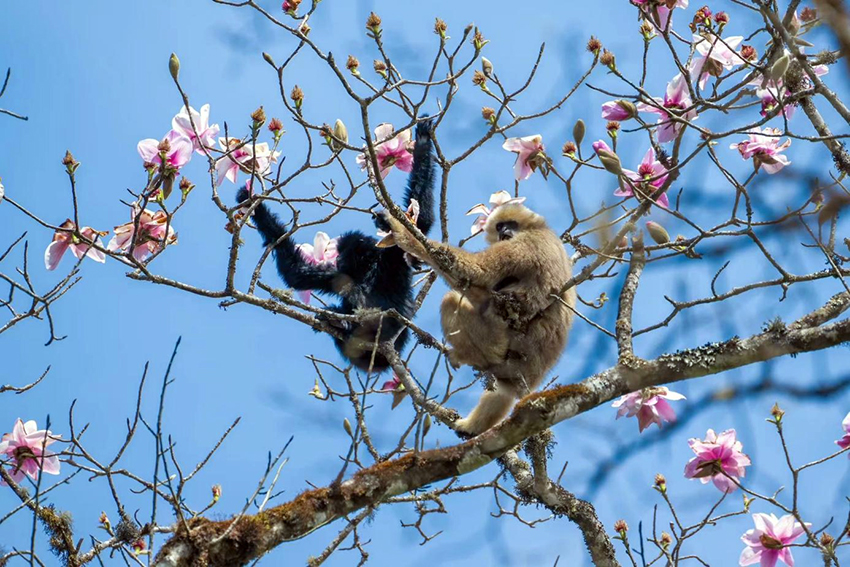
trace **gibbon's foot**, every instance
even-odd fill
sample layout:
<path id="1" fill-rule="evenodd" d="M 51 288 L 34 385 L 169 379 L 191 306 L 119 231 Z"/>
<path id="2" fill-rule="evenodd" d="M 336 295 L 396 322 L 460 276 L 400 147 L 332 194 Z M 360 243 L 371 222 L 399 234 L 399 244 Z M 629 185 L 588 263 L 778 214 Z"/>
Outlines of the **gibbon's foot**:
<path id="1" fill-rule="evenodd" d="M 316 319 L 331 326 L 344 331 L 350 331 L 352 327 L 351 322 L 338 319 L 329 314 L 323 313 L 318 313 L 314 315 Z"/>
<path id="2" fill-rule="evenodd" d="M 460 361 L 456 358 L 458 357 L 456 349 L 450 347 L 447 351 L 447 357 L 450 364 L 455 370 L 459 369 L 462 365 Z"/>
<path id="3" fill-rule="evenodd" d="M 454 422 L 454 431 L 458 437 L 464 440 L 468 440 L 478 435 L 478 433 L 470 431 L 468 428 L 469 426 L 467 419 L 459 419 Z"/>

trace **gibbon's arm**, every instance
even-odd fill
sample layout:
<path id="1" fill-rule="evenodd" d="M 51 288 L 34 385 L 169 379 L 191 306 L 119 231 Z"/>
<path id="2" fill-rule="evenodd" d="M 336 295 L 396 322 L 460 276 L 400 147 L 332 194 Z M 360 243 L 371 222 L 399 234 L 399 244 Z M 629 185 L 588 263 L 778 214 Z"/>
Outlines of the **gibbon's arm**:
<path id="1" fill-rule="evenodd" d="M 286 285 L 297 290 L 313 290 L 336 294 L 340 293 L 336 269 L 331 266 L 323 266 L 307 264 L 290 238 L 285 238 L 277 244 L 274 250 L 277 268 Z M 276 215 L 270 212 L 267 206 L 261 202 L 254 208 L 253 219 L 255 224 L 263 239 L 264 245 L 268 246 L 278 241 L 285 233 L 285 228 Z M 246 188 L 241 188 L 237 194 L 237 202 L 241 203 L 247 201 L 251 196 Z"/>
<path id="2" fill-rule="evenodd" d="M 433 145 L 431 134 L 431 129 L 433 125 L 433 119 L 419 123 L 416 127 L 416 136 L 413 154 L 413 166 L 409 176 L 402 207 L 406 210 L 412 199 L 416 199 L 420 209 L 417 226 L 423 234 L 428 234 L 434 223 L 434 197 L 433 192 L 435 181 L 435 175 Z"/>
<path id="3" fill-rule="evenodd" d="M 416 238 L 397 220 L 387 213 L 381 218 L 390 228 L 396 244 L 406 252 L 415 256 L 432 267 L 455 289 L 462 289 L 467 286 L 478 287 L 490 290 L 509 276 L 521 277 L 536 268 L 532 243 L 527 235 L 504 242 L 498 242 L 479 252 L 470 252 L 463 249 L 429 239 L 428 243 L 443 259 L 451 273 L 447 273 L 434 259 L 420 241 Z"/>

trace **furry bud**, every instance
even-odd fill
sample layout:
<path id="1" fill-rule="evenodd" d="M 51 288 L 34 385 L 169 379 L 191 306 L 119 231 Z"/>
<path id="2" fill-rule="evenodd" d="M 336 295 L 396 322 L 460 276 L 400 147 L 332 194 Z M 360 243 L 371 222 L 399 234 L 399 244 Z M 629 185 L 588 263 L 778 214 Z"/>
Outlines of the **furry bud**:
<path id="1" fill-rule="evenodd" d="M 169 71 L 173 79 L 177 82 L 178 78 L 180 67 L 180 62 L 176 54 L 172 53 L 169 60 Z"/>
<path id="2" fill-rule="evenodd" d="M 482 56 L 481 60 L 483 73 L 488 77 L 492 77 L 493 71 L 493 66 L 491 62 L 487 58 Z"/>
<path id="3" fill-rule="evenodd" d="M 484 120 L 491 124 L 495 124 L 496 116 L 496 112 L 493 108 L 489 107 L 482 107 L 481 113 Z"/>
<path id="4" fill-rule="evenodd" d="M 594 55 L 598 55 L 600 50 L 602 49 L 602 45 L 601 41 L 596 38 L 595 36 L 591 36 L 587 44 L 586 49 Z"/>
<path id="5" fill-rule="evenodd" d="M 564 145 L 562 149 L 562 155 L 569 157 L 574 156 L 577 150 L 576 144 L 571 141 L 567 141 Z"/>
<path id="6" fill-rule="evenodd" d="M 753 61 L 757 60 L 758 56 L 757 51 L 753 46 L 749 45 L 743 45 L 740 52 L 740 56 L 747 61 Z"/>
<path id="7" fill-rule="evenodd" d="M 785 411 L 781 409 L 777 401 L 771 409 L 771 415 L 776 423 L 780 422 L 785 413 Z"/>
<path id="8" fill-rule="evenodd" d="M 656 222 L 650 221 L 646 223 L 646 227 L 652 239 L 659 245 L 663 245 L 669 242 L 670 238 L 669 234 L 663 226 Z"/>
<path id="9" fill-rule="evenodd" d="M 380 75 L 385 78 L 387 77 L 387 66 L 385 62 L 381 60 L 376 59 L 373 63 L 373 70 Z"/>
<path id="10" fill-rule="evenodd" d="M 573 138 L 577 146 L 580 146 L 582 142 L 586 132 L 586 128 L 585 124 L 582 119 L 578 119 L 575 124 L 573 130 Z"/>
<path id="11" fill-rule="evenodd" d="M 639 30 L 645 41 L 648 42 L 652 40 L 656 36 L 655 32 L 655 28 L 647 20 L 643 20 Z"/>
<path id="12" fill-rule="evenodd" d="M 782 56 L 778 58 L 770 68 L 766 76 L 771 80 L 776 81 L 783 78 L 790 64 L 790 56 L 788 52 L 784 52 Z"/>
<path id="13" fill-rule="evenodd" d="M 800 16 L 801 20 L 807 23 L 815 21 L 817 18 L 817 11 L 811 7 L 807 7 L 802 10 Z"/>
<path id="14" fill-rule="evenodd" d="M 668 549 L 672 541 L 672 536 L 666 532 L 662 532 L 659 543 L 664 550 Z"/>
<path id="15" fill-rule="evenodd" d="M 482 33 L 476 28 L 473 36 L 472 43 L 476 50 L 479 51 L 490 41 L 485 39 Z"/>
<path id="16" fill-rule="evenodd" d="M 663 474 L 658 473 L 655 477 L 654 484 L 654 488 L 658 490 L 662 493 L 666 493 L 667 486 L 666 483 L 666 479 Z"/>
<path id="17" fill-rule="evenodd" d="M 600 162 L 605 169 L 611 173 L 618 175 L 622 174 L 622 166 L 619 157 L 615 153 L 604 150 L 598 150 L 597 155 Z"/>
<path id="18" fill-rule="evenodd" d="M 222 488 L 220 484 L 216 484 L 211 487 L 212 496 L 213 498 L 213 502 L 218 502 L 221 496 L 222 492 Z"/>
<path id="19" fill-rule="evenodd" d="M 348 143 L 348 134 L 347 129 L 344 123 L 340 119 L 336 119 L 333 130 L 333 134 L 336 139 L 344 143 Z"/>
<path id="20" fill-rule="evenodd" d="M 66 153 L 61 163 L 65 166 L 68 173 L 74 173 L 77 168 L 79 164 L 69 150 L 66 150 Z"/>

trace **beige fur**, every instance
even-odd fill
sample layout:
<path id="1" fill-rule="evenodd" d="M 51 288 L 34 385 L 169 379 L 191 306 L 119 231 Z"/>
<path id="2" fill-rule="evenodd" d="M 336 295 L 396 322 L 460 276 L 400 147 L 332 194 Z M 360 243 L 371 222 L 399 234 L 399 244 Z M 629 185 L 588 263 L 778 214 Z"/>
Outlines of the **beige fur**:
<path id="1" fill-rule="evenodd" d="M 424 246 L 395 219 L 387 217 L 396 244 L 433 267 L 453 288 L 443 299 L 441 309 L 442 329 L 451 348 L 449 359 L 454 366 L 469 365 L 478 370 L 489 373 L 495 378 L 495 389 L 485 391 L 478 404 L 467 417 L 456 422 L 457 431 L 477 434 L 495 425 L 509 412 L 515 400 L 536 389 L 560 357 L 565 347 L 572 320 L 572 310 L 553 297 L 571 277 L 571 263 L 558 236 L 547 226 L 543 218 L 519 203 L 497 207 L 487 220 L 485 232 L 489 247 L 476 253 L 429 240 L 430 245 L 451 267 L 452 275 L 441 270 Z M 515 237 L 501 242 L 496 227 L 500 223 L 513 221 L 519 225 Z M 561 300 L 572 308 L 575 303 L 575 288 L 561 294 Z"/>

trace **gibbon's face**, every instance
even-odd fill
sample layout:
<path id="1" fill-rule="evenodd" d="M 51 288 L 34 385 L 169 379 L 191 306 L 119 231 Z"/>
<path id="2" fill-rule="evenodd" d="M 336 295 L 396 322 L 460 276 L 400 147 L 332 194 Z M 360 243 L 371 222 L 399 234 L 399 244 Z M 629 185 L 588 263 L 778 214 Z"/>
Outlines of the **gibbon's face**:
<path id="1" fill-rule="evenodd" d="M 489 217 L 485 228 L 487 241 L 491 244 L 498 242 L 507 241 L 517 237 L 521 232 L 545 227 L 545 221 L 538 215 L 523 205 L 519 204 L 506 204 L 496 208 Z"/>
<path id="2" fill-rule="evenodd" d="M 513 238 L 519 229 L 519 224 L 515 221 L 504 221 L 496 223 L 496 229 L 499 241 L 505 241 Z"/>

